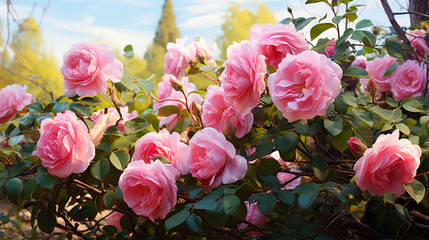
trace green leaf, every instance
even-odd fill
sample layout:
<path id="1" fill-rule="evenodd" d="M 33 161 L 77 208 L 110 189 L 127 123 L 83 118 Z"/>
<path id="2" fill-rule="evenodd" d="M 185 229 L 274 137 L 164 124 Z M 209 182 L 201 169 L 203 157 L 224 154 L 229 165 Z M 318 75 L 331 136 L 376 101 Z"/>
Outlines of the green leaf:
<path id="1" fill-rule="evenodd" d="M 35 191 L 37 187 L 37 182 L 36 178 L 32 177 L 33 178 L 27 179 L 29 180 L 25 183 L 23 191 L 24 195 L 25 198 L 29 199 Z"/>
<path id="2" fill-rule="evenodd" d="M 306 184 L 301 184 L 297 186 L 294 190 L 294 192 L 299 194 L 298 201 L 300 207 L 306 209 L 310 207 L 313 203 L 317 196 L 320 190 L 320 186 L 318 184 L 314 183 L 304 183 Z"/>
<path id="3" fill-rule="evenodd" d="M 327 163 L 319 158 L 315 157 L 312 162 L 313 170 L 315 175 L 319 180 L 324 181 L 328 175 L 328 167 Z"/>
<path id="4" fill-rule="evenodd" d="M 298 17 L 300 18 L 296 18 L 292 20 L 292 21 L 295 26 L 296 30 L 298 30 L 298 31 L 303 29 L 308 23 L 315 19 L 316 19 L 316 17 L 312 17 L 308 18 Z"/>
<path id="5" fill-rule="evenodd" d="M 410 112 L 423 113 L 424 113 L 424 105 L 415 98 L 413 97 L 409 97 L 404 99 L 401 101 L 401 106 L 405 109 Z"/>
<path id="6" fill-rule="evenodd" d="M 321 23 L 317 24 L 311 28 L 310 33 L 311 40 L 313 40 L 319 36 L 321 34 L 327 30 L 331 28 L 335 28 L 336 27 L 335 24 L 331 23 Z"/>
<path id="7" fill-rule="evenodd" d="M 272 188 L 278 188 L 282 187 L 282 186 L 279 181 L 277 177 L 273 175 L 268 175 L 270 176 L 260 176 L 260 177 L 263 181 L 263 182 L 267 184 Z"/>
<path id="8" fill-rule="evenodd" d="M 293 191 L 283 190 L 281 190 L 277 192 L 278 196 L 280 200 L 281 201 L 286 204 L 290 205 L 294 203 L 295 199 L 295 193 L 294 195 Z"/>
<path id="9" fill-rule="evenodd" d="M 257 169 L 259 173 L 263 176 L 274 175 L 280 170 L 280 165 L 277 160 L 276 160 L 272 158 L 262 158 L 259 162 L 257 166 Z"/>
<path id="10" fill-rule="evenodd" d="M 292 20 L 291 18 L 285 18 L 278 23 L 282 24 L 286 24 L 285 25 L 289 24 Z"/>
<path id="11" fill-rule="evenodd" d="M 57 114 L 58 113 L 60 113 L 67 107 L 68 103 L 69 102 L 58 102 L 60 103 L 56 103 L 54 107 L 52 109 L 53 112 Z"/>
<path id="12" fill-rule="evenodd" d="M 334 16 L 332 19 L 332 22 L 336 24 L 340 24 L 339 23 L 343 17 L 342 15 L 336 15 L 338 16 Z"/>
<path id="13" fill-rule="evenodd" d="M 418 203 L 420 203 L 423 199 L 425 195 L 425 186 L 420 182 L 415 179 L 413 179 L 412 183 L 404 184 L 404 187 L 408 194 Z"/>
<path id="14" fill-rule="evenodd" d="M 129 136 L 125 136 L 115 139 L 110 147 L 111 152 L 112 150 L 128 146 L 131 142 L 134 139 L 135 135 L 127 135 Z"/>
<path id="15" fill-rule="evenodd" d="M 371 20 L 367 19 L 364 19 L 362 20 L 357 23 L 356 22 L 355 28 L 358 29 L 369 27 L 370 27 L 374 25 Z"/>
<path id="16" fill-rule="evenodd" d="M 330 40 L 329 38 L 322 38 L 318 40 L 317 44 L 313 47 L 312 46 L 312 50 L 316 51 L 317 52 L 321 53 L 325 52 L 327 44 Z"/>
<path id="17" fill-rule="evenodd" d="M 285 133 L 287 134 L 281 135 L 277 135 L 274 140 L 276 149 L 277 149 L 281 152 L 285 152 L 294 150 L 297 146 L 299 141 L 299 136 L 295 132 L 289 131 Z"/>
<path id="18" fill-rule="evenodd" d="M 155 83 L 149 80 L 142 79 L 138 79 L 137 82 L 138 86 L 144 91 L 145 91 L 147 95 L 148 94 L 155 88 Z"/>
<path id="19" fill-rule="evenodd" d="M 110 156 L 110 161 L 114 167 L 118 169 L 119 170 L 124 170 L 126 167 L 130 159 L 130 157 L 127 151 L 121 149 L 112 153 Z"/>
<path id="20" fill-rule="evenodd" d="M 324 121 L 324 126 L 332 136 L 335 136 L 341 133 L 343 129 L 343 120 L 341 117 L 335 116 L 332 120 L 328 118 L 325 118 Z"/>
<path id="21" fill-rule="evenodd" d="M 24 188 L 24 185 L 21 179 L 17 178 L 10 178 L 4 185 L 4 192 L 8 197 L 11 202 L 16 203 L 17 200 Z"/>
<path id="22" fill-rule="evenodd" d="M 395 100 L 391 98 L 386 98 L 386 103 L 390 106 L 395 108 L 396 107 L 399 105 L 398 101 Z"/>
<path id="23" fill-rule="evenodd" d="M 189 197 L 194 199 L 197 198 L 201 197 L 203 194 L 205 189 L 203 188 L 196 188 L 192 190 L 189 193 Z"/>
<path id="24" fill-rule="evenodd" d="M 265 216 L 269 216 L 274 208 L 276 204 L 276 197 L 271 193 L 269 194 L 264 194 L 259 196 L 257 200 L 257 204 L 258 208 Z"/>
<path id="25" fill-rule="evenodd" d="M 103 198 L 103 202 L 105 206 L 105 207 L 110 209 L 111 208 L 116 205 L 116 199 L 115 195 L 113 191 L 108 191 L 104 194 Z"/>
<path id="26" fill-rule="evenodd" d="M 384 48 L 385 47 L 390 56 L 397 58 L 404 58 L 405 56 L 405 54 L 401 46 L 401 44 L 396 38 L 390 37 L 385 40 Z"/>
<path id="27" fill-rule="evenodd" d="M 408 136 L 410 133 L 410 128 L 406 125 L 404 123 L 400 123 L 395 126 L 395 127 L 403 133 Z"/>
<path id="28" fill-rule="evenodd" d="M 201 209 L 213 211 L 215 210 L 217 205 L 215 201 L 212 199 L 203 199 L 193 204 L 194 209 Z"/>
<path id="29" fill-rule="evenodd" d="M 353 34 L 353 30 L 352 28 L 348 28 L 348 29 L 344 31 L 343 35 L 336 41 L 336 49 L 339 46 Z"/>
<path id="30" fill-rule="evenodd" d="M 326 0 L 308 0 L 304 3 L 306 4 L 309 4 L 323 2 L 329 2 Z"/>
<path id="31" fill-rule="evenodd" d="M 124 56 L 129 59 L 133 58 L 134 54 L 133 47 L 131 44 L 129 44 L 125 46 L 123 50 L 124 52 Z"/>
<path id="32" fill-rule="evenodd" d="M 43 173 L 38 176 L 37 177 L 37 181 L 39 185 L 43 188 L 52 189 L 55 184 L 57 181 L 57 177 L 51 175 L 47 173 Z"/>
<path id="33" fill-rule="evenodd" d="M 37 221 L 39 229 L 44 232 L 48 234 L 51 234 L 53 231 L 57 222 L 56 217 L 50 212 L 42 210 L 43 211 L 40 211 L 37 217 Z"/>
<path id="34" fill-rule="evenodd" d="M 134 118 L 130 120 L 125 122 L 124 127 L 125 130 L 127 134 L 133 134 L 141 131 L 149 126 L 149 124 L 145 119 L 141 118 Z"/>
<path id="35" fill-rule="evenodd" d="M 191 213 L 187 210 L 183 210 L 168 218 L 165 222 L 165 228 L 167 231 L 181 224 L 187 219 L 190 214 Z"/>
<path id="36" fill-rule="evenodd" d="M 157 160 L 161 161 L 163 164 L 171 164 L 171 161 L 167 158 L 163 156 L 157 156 L 151 159 L 153 160 L 151 161 L 155 162 Z"/>
<path id="37" fill-rule="evenodd" d="M 347 142 L 353 135 L 353 131 L 349 128 L 345 128 L 342 133 L 336 136 L 332 137 L 331 141 L 335 148 L 339 150 L 340 152 L 344 152 L 347 148 L 348 150 Z"/>
<path id="38" fill-rule="evenodd" d="M 167 105 L 162 107 L 158 110 L 158 116 L 169 116 L 173 114 L 181 115 L 180 114 L 180 110 L 177 106 L 171 105 Z"/>
<path id="39" fill-rule="evenodd" d="M 89 116 L 91 112 L 91 107 L 86 105 L 83 105 L 79 103 L 73 103 L 69 105 L 69 110 L 70 110 L 81 116 Z"/>
<path id="40" fill-rule="evenodd" d="M 266 141 L 265 140 L 261 140 L 259 143 L 257 147 L 257 156 L 260 158 L 272 153 L 270 152 L 272 152 L 275 145 L 271 139 Z"/>
<path id="41" fill-rule="evenodd" d="M 234 217 L 238 215 L 240 208 L 240 199 L 237 197 L 233 195 L 228 195 L 223 198 L 224 200 L 224 204 L 226 213 L 229 215 Z"/>
<path id="42" fill-rule="evenodd" d="M 96 178 L 102 182 L 109 172 L 110 168 L 110 164 L 108 160 L 106 158 L 102 158 L 94 164 L 91 168 L 91 174 Z"/>
<path id="43" fill-rule="evenodd" d="M 186 222 L 189 229 L 195 232 L 201 232 L 202 230 L 202 221 L 201 217 L 194 214 L 192 214 L 187 218 Z"/>
<path id="44" fill-rule="evenodd" d="M 428 121 L 421 127 L 419 135 L 419 146 L 423 148 L 428 148 L 429 146 L 429 121 Z"/>
<path id="45" fill-rule="evenodd" d="M 43 106 L 42 104 L 38 102 L 35 102 L 31 104 L 29 110 L 30 113 L 39 113 L 43 111 Z"/>
<path id="46" fill-rule="evenodd" d="M 28 127 L 32 125 L 37 117 L 38 116 L 37 114 L 33 114 L 27 113 L 25 116 L 20 119 L 19 126 L 20 129 L 23 130 Z"/>
<path id="47" fill-rule="evenodd" d="M 351 66 L 345 70 L 343 74 L 343 76 L 346 76 L 358 78 L 368 78 L 370 77 L 367 71 L 364 69 L 360 67 L 355 66 Z"/>
<path id="48" fill-rule="evenodd" d="M 132 74 L 125 68 L 123 70 L 123 74 L 122 78 L 120 82 L 122 84 L 128 89 L 136 93 L 140 91 L 140 90 L 139 86 L 133 81 L 137 81 L 137 78 Z"/>
<path id="49" fill-rule="evenodd" d="M 13 147 L 14 146 L 18 144 L 24 139 L 24 135 L 17 135 L 19 136 L 15 136 L 8 139 L 8 144 Z"/>

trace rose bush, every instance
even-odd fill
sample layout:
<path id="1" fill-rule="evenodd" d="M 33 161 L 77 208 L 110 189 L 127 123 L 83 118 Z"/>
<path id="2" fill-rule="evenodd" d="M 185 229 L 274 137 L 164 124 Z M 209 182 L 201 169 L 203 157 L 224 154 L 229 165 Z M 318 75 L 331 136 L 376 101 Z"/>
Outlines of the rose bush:
<path id="1" fill-rule="evenodd" d="M 348 1 L 305 1 L 321 7 L 326 4 L 331 13 L 319 19 L 298 17 L 295 12 L 275 25 L 254 25 L 250 31 L 250 38 L 228 47 L 228 59 L 223 63 L 217 61 L 216 44 L 208 44 L 201 38 L 186 44 L 186 38 L 167 45 L 164 65 L 165 75 L 147 79 L 134 76 L 128 62 L 133 54 L 131 45 L 124 48 L 123 65 L 116 60 L 110 48 L 102 44 L 82 43 L 74 45 L 64 56 L 62 71 L 66 90 L 64 96 L 56 96 L 50 101 L 35 99 L 20 85 L 7 86 L 0 91 L 0 173 L 1 197 L 9 199 L 14 209 L 0 214 L 0 237 L 5 233 L 9 238 L 108 239 L 195 239 L 209 238 L 244 239 L 255 237 L 262 239 L 360 239 L 426 238 L 429 212 L 428 178 L 429 128 L 429 103 L 427 77 L 426 30 L 420 26 L 414 26 L 401 33 L 402 29 L 376 28 L 369 19 L 356 19 L 359 7 Z M 338 36 L 320 35 L 331 30 Z"/>

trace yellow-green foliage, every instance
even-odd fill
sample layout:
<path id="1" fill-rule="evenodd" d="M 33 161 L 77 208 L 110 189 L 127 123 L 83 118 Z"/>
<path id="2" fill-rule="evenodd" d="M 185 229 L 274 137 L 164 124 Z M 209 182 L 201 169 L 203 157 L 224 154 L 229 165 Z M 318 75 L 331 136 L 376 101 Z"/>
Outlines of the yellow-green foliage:
<path id="1" fill-rule="evenodd" d="M 268 23 L 273 23 L 273 24 L 277 22 L 271 9 L 267 5 L 260 3 L 256 12 L 255 12 L 248 8 L 244 9 L 239 5 L 232 5 L 228 10 L 226 19 L 222 26 L 223 33 L 217 40 L 218 45 L 220 52 L 220 58 L 223 60 L 227 59 L 226 52 L 227 47 L 235 42 L 239 42 L 243 40 L 249 40 L 249 31 L 252 26 L 257 23 L 261 24 Z"/>
<path id="2" fill-rule="evenodd" d="M 53 55 L 46 47 L 43 40 L 41 31 L 33 18 L 28 18 L 23 23 L 21 28 L 11 37 L 11 41 L 8 48 L 11 49 L 11 54 L 2 61 L 3 65 L 21 75 L 34 80 L 44 85 L 48 89 L 54 93 L 54 97 L 57 97 L 63 94 L 63 79 L 58 67 L 55 62 Z M 11 73 L 1 68 L 0 75 L 0 83 L 1 87 L 12 84 L 26 84 L 29 88 L 29 92 L 33 94 L 38 100 L 50 100 L 50 97 L 44 90 L 21 77 Z"/>

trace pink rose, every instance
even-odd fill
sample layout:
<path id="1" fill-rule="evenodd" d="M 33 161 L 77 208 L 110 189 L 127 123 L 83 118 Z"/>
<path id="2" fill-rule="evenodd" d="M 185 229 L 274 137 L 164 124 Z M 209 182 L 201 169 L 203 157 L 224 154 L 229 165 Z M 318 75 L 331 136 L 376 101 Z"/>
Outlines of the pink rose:
<path id="1" fill-rule="evenodd" d="M 104 113 L 105 109 L 101 109 L 93 113 L 90 118 L 94 122 L 94 126 L 91 128 L 90 133 L 91 140 L 96 146 L 100 144 L 102 138 L 105 131 L 110 127 L 115 125 L 120 118 L 119 114 L 115 107 L 110 107 L 105 115 Z M 138 113 L 135 110 L 131 113 L 128 112 L 128 106 L 121 106 L 120 111 L 122 116 L 122 120 L 118 124 L 118 128 L 124 133 L 126 133 L 124 127 L 125 122 L 137 117 Z"/>
<path id="2" fill-rule="evenodd" d="M 268 86 L 273 102 L 283 115 L 290 123 L 300 119 L 310 119 L 318 115 L 323 117 L 329 105 L 341 91 L 341 86 L 340 82 L 342 75 L 342 71 L 340 67 L 330 59 L 324 55 L 313 51 L 308 51 L 295 55 L 288 55 L 282 60 L 276 73 L 271 74 L 268 79 Z"/>
<path id="3" fill-rule="evenodd" d="M 33 95 L 27 92 L 28 87 L 26 85 L 22 86 L 17 84 L 12 84 L 14 85 L 9 85 L 5 87 L 0 90 L 0 124 L 5 123 L 10 120 L 14 118 L 16 114 L 35 101 Z"/>
<path id="4" fill-rule="evenodd" d="M 193 45 L 196 51 L 196 56 L 198 56 L 202 59 L 205 59 L 205 62 L 209 65 L 216 65 L 216 63 L 214 59 L 214 53 L 217 48 L 217 44 L 215 43 L 214 42 L 210 48 L 207 48 L 206 43 L 204 39 L 200 37 L 200 38 L 193 43 Z"/>
<path id="5" fill-rule="evenodd" d="M 362 156 L 365 151 L 367 150 L 367 146 L 362 143 L 361 141 L 354 137 L 351 137 L 347 142 L 348 147 L 352 153 L 353 155 L 358 156 Z"/>
<path id="6" fill-rule="evenodd" d="M 174 90 L 171 84 L 171 79 L 178 80 L 172 75 L 164 75 L 161 82 L 158 85 L 157 93 L 158 97 L 158 101 L 154 101 L 153 108 L 158 111 L 161 107 L 169 105 L 177 106 L 181 112 L 186 109 L 185 102 L 186 102 L 184 94 L 182 92 Z M 194 84 L 188 82 L 188 78 L 184 77 L 180 81 L 183 85 L 183 90 L 188 96 L 187 100 L 188 102 L 188 108 L 191 108 L 193 102 L 200 104 L 202 104 L 203 100 L 199 94 L 191 92 L 197 89 Z M 180 119 L 182 115 L 175 114 L 165 117 L 161 117 L 159 123 L 159 127 L 165 126 L 170 131 L 174 129 L 177 123 Z M 168 101 L 161 101 L 167 99 L 173 99 Z"/>
<path id="7" fill-rule="evenodd" d="M 244 177 L 247 171 L 247 162 L 245 158 L 235 154 L 235 149 L 232 143 L 228 142 L 223 135 L 213 128 L 207 127 L 196 133 L 189 142 L 191 155 L 190 162 L 190 168 L 192 176 L 201 182 L 203 186 L 210 189 L 218 187 L 221 183 L 226 184 L 233 183 Z"/>
<path id="8" fill-rule="evenodd" d="M 65 87 L 64 91 L 64 95 L 68 97 L 73 97 L 77 95 L 82 96 L 93 96 L 98 93 L 105 94 L 107 89 L 106 81 L 110 79 L 113 82 L 118 82 L 121 80 L 123 73 L 123 66 L 121 62 L 115 58 L 112 49 L 104 44 L 78 43 L 73 45 L 69 51 L 63 56 L 63 65 L 60 70 L 64 78 L 63 82 Z"/>
<path id="9" fill-rule="evenodd" d="M 301 181 L 301 177 L 297 177 L 297 175 L 292 173 L 284 172 L 278 172 L 277 175 L 277 177 L 279 181 L 282 185 L 286 184 L 284 188 L 282 189 L 291 190 L 292 190 L 299 185 L 300 185 Z M 299 173 L 300 171 L 300 170 L 293 168 L 291 168 L 291 171 Z M 291 181 L 293 179 L 295 180 Z M 297 178 L 295 179 L 293 178 Z M 292 182 L 289 182 L 290 181 Z"/>
<path id="10" fill-rule="evenodd" d="M 400 101 L 408 97 L 413 97 L 422 96 L 427 81 L 426 76 L 426 69 L 425 65 L 421 64 L 416 60 L 408 60 L 396 67 L 396 70 L 392 73 L 391 78 L 391 91 L 395 100 Z"/>
<path id="11" fill-rule="evenodd" d="M 360 67 L 364 69 L 366 69 L 367 63 L 367 58 L 365 56 L 361 55 L 360 55 L 355 58 L 355 59 L 351 64 L 351 66 L 355 66 Z"/>
<path id="12" fill-rule="evenodd" d="M 86 170 L 95 155 L 95 148 L 91 140 L 84 122 L 80 121 L 73 112 L 66 110 L 65 113 L 60 113 L 52 119 L 46 119 L 42 121 L 40 129 L 40 136 L 35 153 L 40 159 L 43 166 L 47 169 L 50 174 L 63 178 L 75 173 L 80 173 Z"/>
<path id="13" fill-rule="evenodd" d="M 391 88 L 390 80 L 391 78 L 392 77 L 388 76 L 383 77 L 386 71 L 391 65 L 395 63 L 397 59 L 392 57 L 388 55 L 387 55 L 382 58 L 376 58 L 371 61 L 367 62 L 366 70 L 371 78 L 374 80 L 378 88 L 378 92 L 390 92 Z M 360 78 L 360 82 L 363 84 L 367 84 L 369 79 Z"/>
<path id="14" fill-rule="evenodd" d="M 158 156 L 166 157 L 176 169 L 183 175 L 189 174 L 189 159 L 190 157 L 189 146 L 185 144 L 180 142 L 180 135 L 176 132 L 170 133 L 164 129 L 158 133 L 154 132 L 147 133 L 136 142 L 135 151 L 133 156 L 131 160 L 134 161 L 141 160 L 148 164 L 151 163 L 152 159 Z"/>
<path id="15" fill-rule="evenodd" d="M 186 42 L 186 38 L 184 39 L 177 39 L 175 43 L 167 43 L 167 51 L 164 58 L 164 67 L 166 74 L 171 74 L 175 76 L 179 80 L 185 76 L 185 68 L 189 66 L 190 61 L 196 58 L 196 51 L 193 45 L 189 45 L 185 47 L 184 43 Z"/>
<path id="16" fill-rule="evenodd" d="M 119 231 L 123 230 L 122 229 L 120 222 L 121 218 L 125 215 L 119 212 L 115 211 L 113 213 L 109 215 L 107 219 L 108 219 L 108 225 L 110 225 L 115 226 L 118 230 Z"/>
<path id="17" fill-rule="evenodd" d="M 219 87 L 213 85 L 209 87 L 204 101 L 202 115 L 201 115 L 203 123 L 206 127 L 212 127 L 221 133 L 225 129 L 227 133 L 231 133 L 231 125 L 235 130 L 235 134 L 237 138 L 241 138 L 250 131 L 253 123 L 253 116 L 250 112 L 243 116 L 239 112 L 225 97 L 223 89 Z"/>
<path id="18" fill-rule="evenodd" d="M 250 205 L 248 201 L 243 202 L 245 203 L 247 209 L 247 213 L 245 219 L 247 222 L 251 223 L 257 227 L 262 228 L 266 225 L 265 224 L 269 221 L 269 218 L 262 214 L 257 206 L 257 202 L 253 202 Z M 262 234 L 259 230 L 248 231 L 248 235 L 251 239 L 253 237 L 263 236 L 263 232 Z M 244 230 L 248 228 L 248 224 L 244 223 L 243 223 L 238 226 L 238 230 Z"/>
<path id="19" fill-rule="evenodd" d="M 151 164 L 147 164 L 143 161 L 133 161 L 129 163 L 127 167 L 121 175 L 118 183 L 123 195 L 123 198 L 126 204 L 138 215 L 147 217 L 152 221 L 158 218 L 164 219 L 169 212 L 175 205 L 177 201 L 177 190 L 176 181 L 180 175 L 176 168 L 169 164 L 164 164 L 158 160 Z"/>
<path id="20" fill-rule="evenodd" d="M 414 30 L 408 30 L 407 33 L 407 37 L 410 42 L 411 42 L 410 45 L 415 48 L 415 52 L 413 56 L 417 59 L 422 60 L 428 57 L 429 53 L 429 48 L 427 43 L 425 39 L 426 35 L 426 31 L 422 29 L 418 29 Z"/>
<path id="21" fill-rule="evenodd" d="M 221 75 L 222 82 L 221 86 L 224 90 L 225 95 L 236 107 L 240 112 L 244 115 L 251 111 L 251 109 L 257 105 L 260 98 L 260 96 L 265 89 L 265 79 L 266 70 L 265 57 L 257 53 L 256 45 L 252 44 L 247 41 L 242 41 L 242 42 L 234 44 L 228 47 L 227 52 L 228 60 L 224 63 L 225 69 Z"/>
<path id="22" fill-rule="evenodd" d="M 419 146 L 411 144 L 411 142 L 407 139 L 403 139 L 399 140 L 399 130 L 395 130 L 392 134 L 381 134 L 371 148 L 365 151 L 363 156 L 356 163 L 354 167 L 355 173 L 356 171 L 355 179 L 357 186 L 363 191 L 368 190 L 371 195 L 376 195 L 381 196 L 388 192 L 400 195 L 405 192 L 403 185 L 405 183 L 410 183 L 416 174 L 416 171 L 419 166 L 422 152 Z"/>
<path id="23" fill-rule="evenodd" d="M 260 24 L 255 24 L 250 30 L 250 42 L 257 42 L 258 48 L 258 52 L 266 57 L 265 59 L 265 63 L 272 66 L 277 69 L 279 64 L 285 56 L 289 54 L 296 55 L 304 51 L 309 50 L 309 45 L 303 36 L 297 32 L 295 28 L 289 25 L 279 24 L 274 25 L 270 24 L 258 25 Z"/>
<path id="24" fill-rule="evenodd" d="M 328 42 L 326 47 L 325 50 L 325 54 L 329 57 L 333 56 L 334 54 L 335 56 L 335 49 L 336 41 L 338 40 L 334 39 Z"/>

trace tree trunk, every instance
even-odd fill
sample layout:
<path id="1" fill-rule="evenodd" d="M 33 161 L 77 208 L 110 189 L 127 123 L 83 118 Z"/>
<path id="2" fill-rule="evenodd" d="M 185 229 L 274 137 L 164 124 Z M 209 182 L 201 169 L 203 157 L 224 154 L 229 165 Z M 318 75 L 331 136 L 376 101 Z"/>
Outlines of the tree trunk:
<path id="1" fill-rule="evenodd" d="M 427 0 L 409 0 L 409 12 L 415 12 L 429 15 L 429 1 Z M 428 20 L 428 18 L 424 16 L 416 14 L 410 14 L 410 22 L 411 26 L 418 25 L 423 21 Z"/>

